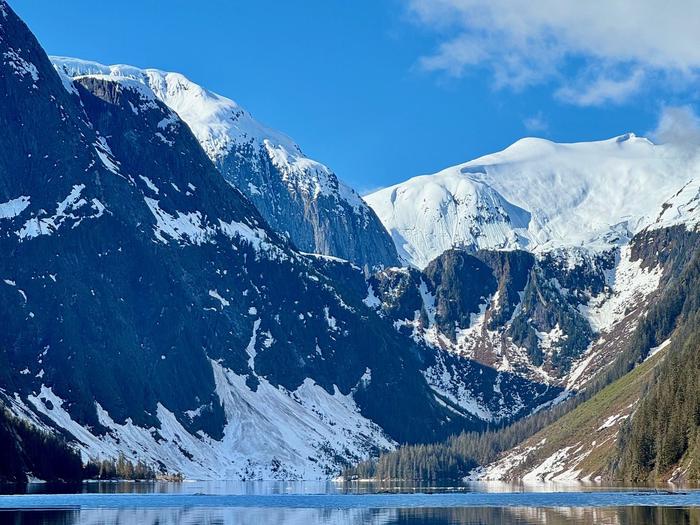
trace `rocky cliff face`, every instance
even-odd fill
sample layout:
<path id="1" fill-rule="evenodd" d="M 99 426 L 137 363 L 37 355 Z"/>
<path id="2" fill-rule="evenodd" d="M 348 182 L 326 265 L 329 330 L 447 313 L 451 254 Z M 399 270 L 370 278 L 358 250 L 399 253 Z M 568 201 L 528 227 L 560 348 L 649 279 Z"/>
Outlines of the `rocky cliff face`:
<path id="1" fill-rule="evenodd" d="M 179 471 L 196 478 L 315 478 L 335 475 L 341 466 L 401 442 L 435 441 L 463 429 L 482 429 L 491 421 L 522 415 L 557 394 L 556 389 L 507 373 L 499 373 L 463 357 L 445 354 L 396 332 L 391 320 L 374 310 L 362 269 L 339 259 L 301 254 L 287 237 L 271 228 L 247 197 L 223 179 L 188 124 L 142 79 L 127 76 L 93 74 L 72 79 L 56 71 L 34 37 L 4 1 L 0 0 L 0 143 L 5 154 L 0 157 L 0 250 L 8 256 L 0 258 L 0 390 L 11 411 L 38 427 L 64 433 L 86 458 L 126 456 L 143 460 L 163 471 Z"/>
<path id="2" fill-rule="evenodd" d="M 285 135 L 261 125 L 244 109 L 231 100 L 210 92 L 181 75 L 150 69 L 142 70 L 124 65 L 108 66 L 76 59 L 54 57 L 53 62 L 59 70 L 73 77 L 98 76 L 126 77 L 149 86 L 159 99 L 179 115 L 190 127 L 207 154 L 227 180 L 246 195 L 273 229 L 284 234 L 302 251 L 336 256 L 370 269 L 399 263 L 396 252 L 390 237 L 376 216 L 355 191 L 339 180 L 333 171 L 324 165 L 305 156 L 298 145 Z"/>
<path id="3" fill-rule="evenodd" d="M 449 250 L 430 262 L 424 271 L 412 269 L 388 269 L 374 275 L 369 281 L 375 307 L 392 320 L 399 331 L 434 348 L 472 359 L 500 371 L 512 372 L 547 384 L 576 389 L 583 378 L 587 378 L 611 362 L 616 352 L 606 352 L 611 334 L 629 333 L 659 285 L 666 264 L 657 257 L 645 263 L 638 248 L 646 244 L 641 233 L 638 241 L 629 247 L 596 254 L 584 249 L 561 249 L 536 255 L 525 251 Z"/>
<path id="4" fill-rule="evenodd" d="M 267 142 L 263 147 L 249 146 L 236 146 L 234 150 L 217 159 L 216 163 L 224 177 L 236 186 L 242 189 L 275 229 L 286 234 L 303 251 L 336 256 L 357 264 L 368 270 L 383 266 L 397 265 L 399 260 L 393 243 L 375 214 L 354 191 L 339 181 L 333 173 L 321 164 L 306 159 L 300 152 L 291 154 L 281 147 L 274 148 Z"/>
<path id="5" fill-rule="evenodd" d="M 616 328 L 604 331 L 587 352 L 580 370 L 582 378 L 602 372 L 616 380 L 565 415 L 505 453 L 494 462 L 476 470 L 469 476 L 474 479 L 549 481 L 611 479 L 633 481 L 680 481 L 699 478 L 693 459 L 697 453 L 695 441 L 687 438 L 696 432 L 696 401 L 698 332 L 700 273 L 700 231 L 682 225 L 658 229 L 648 229 L 635 236 L 631 243 L 631 257 L 640 266 L 657 270 L 657 284 L 641 303 L 627 305 Z"/>

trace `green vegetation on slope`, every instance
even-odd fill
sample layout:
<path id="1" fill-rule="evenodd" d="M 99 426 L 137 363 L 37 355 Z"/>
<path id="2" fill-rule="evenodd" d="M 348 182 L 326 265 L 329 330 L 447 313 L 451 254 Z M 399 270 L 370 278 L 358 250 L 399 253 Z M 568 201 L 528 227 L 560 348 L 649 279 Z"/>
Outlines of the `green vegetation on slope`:
<path id="1" fill-rule="evenodd" d="M 621 458 L 616 470 L 619 476 L 634 481 L 644 481 L 658 479 L 700 479 L 700 426 L 700 315 L 696 314 L 689 323 L 688 329 L 677 349 L 671 353 L 659 371 L 656 380 L 641 404 L 631 423 L 621 433 L 618 448 Z"/>
<path id="2" fill-rule="evenodd" d="M 451 437 L 445 442 L 420 446 L 404 446 L 346 470 L 345 478 L 406 479 L 436 480 L 460 478 L 476 465 L 484 465 L 493 461 L 502 453 L 522 443 L 534 444 L 547 437 L 547 446 L 532 454 L 529 463 L 546 459 L 545 451 L 555 452 L 554 442 L 562 446 L 580 447 L 579 456 L 588 453 L 580 462 L 582 475 L 596 473 L 634 478 L 643 477 L 656 468 L 654 460 L 649 459 L 649 452 L 641 460 L 642 470 L 631 474 L 635 467 L 624 466 L 622 472 L 614 459 L 615 455 L 625 454 L 626 447 L 651 447 L 648 437 L 635 436 L 629 446 L 624 442 L 615 449 L 615 436 L 619 427 L 630 415 L 635 404 L 654 378 L 650 369 L 661 361 L 656 357 L 644 362 L 651 349 L 663 343 L 676 331 L 675 340 L 679 341 L 688 329 L 698 325 L 697 314 L 700 309 L 700 250 L 697 245 L 697 235 L 680 226 L 641 234 L 633 245 L 638 257 L 663 264 L 670 277 L 662 292 L 632 334 L 625 348 L 609 367 L 599 373 L 578 395 L 555 407 L 543 410 L 503 428 L 484 433 L 470 432 Z M 581 442 L 591 432 L 596 453 L 589 452 Z M 673 440 L 676 457 L 691 440 Z M 689 400 L 676 409 L 686 412 L 686 420 L 693 409 Z M 672 435 L 684 428 L 689 431 L 691 425 L 687 420 L 685 426 L 674 423 Z M 676 354 L 679 346 L 675 341 L 663 354 Z M 619 416 L 611 425 L 597 431 L 612 416 Z M 700 378 L 700 362 L 692 371 Z M 667 446 L 659 445 L 658 449 L 668 456 Z M 667 393 L 669 404 L 675 399 Z M 690 382 L 693 373 L 686 371 Z M 692 453 L 684 454 L 688 460 Z M 660 427 L 667 428 L 661 420 Z M 621 406 L 626 398 L 627 406 Z"/>
<path id="3" fill-rule="evenodd" d="M 572 399 L 547 410 L 542 411 L 520 420 L 506 427 L 481 433 L 475 432 L 464 432 L 443 442 L 425 445 L 406 445 L 396 450 L 382 454 L 379 458 L 365 461 L 344 471 L 343 476 L 347 479 L 374 479 L 387 480 L 394 479 L 435 481 L 460 479 L 475 467 L 493 461 L 502 452 L 511 448 L 561 416 L 578 403 L 578 399 Z"/>
<path id="4" fill-rule="evenodd" d="M 615 436 L 620 423 L 629 416 L 641 394 L 653 378 L 653 370 L 661 360 L 661 353 L 649 359 L 587 400 L 574 399 L 519 421 L 505 428 L 484 433 L 463 433 L 444 442 L 430 445 L 406 446 L 380 456 L 378 460 L 368 460 L 344 472 L 345 478 L 376 479 L 418 479 L 423 480 L 458 479 L 465 476 L 474 467 L 492 462 L 502 453 L 520 444 L 521 448 L 536 447 L 525 462 L 508 475 L 515 478 L 531 467 L 538 464 L 558 451 L 568 447 L 580 455 L 588 452 L 576 469 L 588 474 L 604 475 L 609 472 L 608 466 L 615 452 Z M 611 417 L 614 423 L 601 428 Z M 546 439 L 543 445 L 534 447 Z"/>
<path id="5" fill-rule="evenodd" d="M 510 477 L 516 478 L 532 469 L 557 453 L 566 449 L 568 457 L 562 459 L 560 470 L 578 471 L 580 476 L 588 476 L 592 478 L 599 476 L 606 478 L 610 477 L 610 464 L 616 453 L 616 436 L 622 423 L 630 417 L 647 386 L 653 379 L 655 369 L 666 352 L 660 352 L 601 390 L 596 394 L 537 433 L 522 444 L 521 448 L 536 447 L 525 462 L 510 473 Z"/>
<path id="6" fill-rule="evenodd" d="M 28 473 L 37 478 L 49 481 L 61 480 L 68 481 L 75 481 L 83 479 L 83 466 L 79 454 L 69 447 L 61 438 L 37 429 L 24 421 L 13 416 L 0 403 L 0 481 L 15 482 L 26 482 Z"/>
<path id="7" fill-rule="evenodd" d="M 691 479 L 700 479 L 700 466 L 693 460 L 700 455 L 700 250 L 695 255 L 672 286 L 672 293 L 666 294 L 660 305 L 650 315 L 656 315 L 660 324 L 669 324 L 668 318 L 674 314 L 680 320 L 669 349 L 669 356 L 630 425 L 622 432 L 618 447 L 621 458 L 615 469 L 622 478 L 638 481 L 663 477 L 668 479 L 677 465 L 681 469 L 675 475 Z M 652 333 L 648 337 L 660 340 L 657 335 Z"/>

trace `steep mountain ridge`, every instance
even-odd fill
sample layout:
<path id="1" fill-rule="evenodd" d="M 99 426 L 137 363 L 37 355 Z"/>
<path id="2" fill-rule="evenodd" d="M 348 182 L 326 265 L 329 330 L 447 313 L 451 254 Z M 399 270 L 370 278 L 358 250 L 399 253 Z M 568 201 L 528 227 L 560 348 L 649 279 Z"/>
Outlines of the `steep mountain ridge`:
<path id="1" fill-rule="evenodd" d="M 597 374 L 618 379 L 567 414 L 504 454 L 492 464 L 478 469 L 469 476 L 473 479 L 484 479 L 546 481 L 589 479 L 621 479 L 633 481 L 698 479 L 692 459 L 695 452 L 697 428 L 695 387 L 697 366 L 700 271 L 700 231 L 681 225 L 668 228 L 646 230 L 635 236 L 631 245 L 633 254 L 642 265 L 659 264 L 663 269 L 659 284 L 642 316 L 638 316 L 627 334 L 616 333 L 607 341 L 601 341 L 599 348 L 609 352 L 605 362 L 598 363 Z"/>
<path id="2" fill-rule="evenodd" d="M 535 255 L 525 251 L 463 250 L 448 250 L 430 263 L 425 270 L 388 268 L 369 278 L 368 303 L 393 322 L 398 331 L 437 350 L 475 360 L 498 371 L 515 373 L 531 380 L 575 391 L 615 359 L 618 346 L 625 343 L 652 300 L 665 274 L 674 275 L 654 258 L 645 260 L 638 245 L 641 241 L 630 247 L 617 248 L 598 254 L 583 250 L 558 250 Z"/>
<path id="3" fill-rule="evenodd" d="M 374 213 L 353 189 L 342 183 L 328 167 L 305 156 L 298 145 L 288 137 L 257 122 L 250 113 L 233 101 L 204 89 L 180 74 L 123 65 L 109 66 L 72 58 L 51 57 L 56 69 L 71 77 L 83 76 L 125 78 L 142 83 L 186 122 L 208 155 L 228 181 L 244 193 L 255 205 L 269 224 L 278 232 L 284 232 L 301 251 L 338 256 L 370 269 L 380 266 L 397 264 L 398 260 L 393 243 Z"/>
<path id="4" fill-rule="evenodd" d="M 429 390 L 417 369 L 419 362 L 390 332 L 362 317 L 362 305 L 348 305 L 313 267 L 313 261 L 292 251 L 286 242 L 267 226 L 250 202 L 221 178 L 186 125 L 141 83 L 88 79 L 73 84 L 60 78 L 27 28 L 4 3 L 1 28 L 3 102 L 0 109 L 4 155 L 0 164 L 3 209 L 2 234 L 2 282 L 2 388 L 15 412 L 40 425 L 52 424 L 70 433 L 85 455 L 115 456 L 117 451 L 196 477 L 318 477 L 333 471 L 339 458 L 360 455 L 410 437 L 379 426 L 360 414 L 361 409 L 378 417 L 391 411 L 370 406 L 378 400 L 402 413 L 396 394 L 408 386 L 407 399 Z M 428 395 L 423 415 L 447 412 Z M 375 387 L 398 381 L 398 386 L 382 394 L 371 392 Z M 394 360 L 388 375 L 399 374 L 392 381 L 380 370 Z M 410 414 L 419 414 L 421 402 L 414 397 Z"/>
<path id="5" fill-rule="evenodd" d="M 6 152 L 0 159 L 0 249 L 9 256 L 0 258 L 0 317 L 5 328 L 0 337 L 0 394 L 13 413 L 39 428 L 64 434 L 87 457 L 113 458 L 121 453 L 167 472 L 178 471 L 195 478 L 318 478 L 336 475 L 342 466 L 403 442 L 435 441 L 466 428 L 480 430 L 492 420 L 522 416 L 556 395 L 559 390 L 455 356 L 443 354 L 401 335 L 367 304 L 368 287 L 361 268 L 331 257 L 301 254 L 289 240 L 272 229 L 246 196 L 223 179 L 188 125 L 144 81 L 126 76 L 94 74 L 72 79 L 54 67 L 24 23 L 0 0 L 0 94 L 0 143 Z M 463 395 L 453 399 L 443 393 L 446 379 L 441 369 L 451 370 Z M 498 379 L 500 390 L 487 389 Z"/>
<path id="6" fill-rule="evenodd" d="M 542 139 L 522 139 L 504 150 L 430 175 L 420 176 L 381 190 L 365 197 L 392 236 L 401 256 L 412 265 L 423 268 L 433 259 L 449 248 L 482 249 L 523 249 L 538 253 L 560 248 L 581 247 L 602 251 L 627 243 L 632 236 L 651 224 L 670 225 L 689 221 L 688 213 L 697 215 L 697 184 L 694 180 L 700 163 L 696 152 L 667 145 L 655 145 L 646 139 L 629 134 L 608 140 L 586 143 L 558 144 Z M 667 201 L 669 208 L 659 217 L 662 204 Z M 678 200 L 676 207 L 670 199 Z"/>

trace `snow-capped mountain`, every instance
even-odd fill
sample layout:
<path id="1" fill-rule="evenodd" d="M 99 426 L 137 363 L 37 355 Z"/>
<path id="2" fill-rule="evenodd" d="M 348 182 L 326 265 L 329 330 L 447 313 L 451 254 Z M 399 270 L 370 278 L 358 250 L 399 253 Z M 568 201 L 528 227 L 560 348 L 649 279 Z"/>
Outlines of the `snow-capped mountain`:
<path id="1" fill-rule="evenodd" d="M 65 435 L 87 458 L 114 457 L 120 453 L 166 472 L 177 471 L 194 478 L 316 478 L 336 475 L 342 466 L 403 442 L 431 442 L 466 429 L 480 430 L 493 421 L 519 417 L 557 396 L 559 389 L 434 349 L 397 332 L 391 319 L 374 309 L 363 269 L 334 257 L 303 254 L 268 223 L 243 193 L 225 182 L 189 126 L 149 83 L 133 75 L 93 74 L 72 78 L 54 67 L 24 23 L 0 0 L 0 217 L 0 352 L 0 401 L 31 424 Z"/>
<path id="2" fill-rule="evenodd" d="M 581 390 L 590 390 L 593 398 L 504 453 L 491 464 L 475 470 L 468 479 L 548 481 L 586 479 L 609 475 L 621 465 L 616 458 L 644 457 L 648 462 L 649 443 L 619 437 L 630 421 L 639 434 L 644 434 L 643 423 L 635 423 L 636 411 L 645 404 L 656 410 L 656 399 L 644 400 L 654 383 L 653 367 L 674 358 L 665 371 L 678 369 L 678 353 L 691 353 L 697 340 L 700 198 L 698 150 L 670 145 L 656 145 L 645 139 L 629 135 L 594 143 L 558 144 L 536 139 L 521 140 L 505 151 L 382 190 L 367 198 L 393 236 L 402 257 L 416 267 L 399 273 L 390 268 L 372 277 L 377 307 L 393 320 L 397 329 L 431 346 L 474 359 L 489 366 L 564 387 L 555 403 Z M 666 475 L 680 480 L 691 473 L 692 456 L 679 455 L 670 462 L 678 467 Z M 687 417 L 688 409 L 676 409 L 676 417 Z"/>
<path id="3" fill-rule="evenodd" d="M 695 154 L 628 135 L 595 143 L 558 144 L 536 139 L 523 139 L 505 151 L 377 192 L 366 199 L 376 213 L 326 167 L 305 157 L 290 138 L 262 126 L 234 102 L 209 92 L 179 74 L 49 57 L 4 0 L 0 1 L 0 253 L 0 401 L 25 420 L 50 432 L 62 432 L 85 457 L 112 458 L 121 453 L 165 471 L 200 478 L 318 478 L 336 475 L 343 466 L 401 443 L 433 442 L 459 432 L 511 421 L 565 398 L 608 367 L 622 350 L 638 342 L 640 328 L 697 246 L 700 196 Z M 386 225 L 408 267 L 396 267 L 397 251 L 379 219 Z M 658 344 L 656 331 L 644 344 Z"/>
<path id="4" fill-rule="evenodd" d="M 375 211 L 393 238 L 400 255 L 406 262 L 421 268 L 449 248 L 486 249 L 522 249 L 540 253 L 563 247 L 585 247 L 602 251 L 625 243 L 635 234 L 658 219 L 666 226 L 687 220 L 693 208 L 688 202 L 697 194 L 697 183 L 690 182 L 697 177 L 699 163 L 695 153 L 669 145 L 657 145 L 644 138 L 629 134 L 608 140 L 585 143 L 561 144 L 534 138 L 522 139 L 504 150 L 430 175 L 416 177 L 369 195 L 365 199 Z M 663 203 L 675 198 L 685 215 L 669 210 L 658 216 Z"/>
<path id="5" fill-rule="evenodd" d="M 379 308 L 393 319 L 397 328 L 428 345 L 473 359 L 502 371 L 514 371 L 528 378 L 575 389 L 610 363 L 635 328 L 663 280 L 674 272 L 665 267 L 660 254 L 643 264 L 638 254 L 646 242 L 658 243 L 667 229 L 681 224 L 691 232 L 700 221 L 700 189 L 696 178 L 700 168 L 699 152 L 670 145 L 656 145 L 630 134 L 601 142 L 560 144 L 538 139 L 525 139 L 500 152 L 427 176 L 417 177 L 366 197 L 392 235 L 403 259 L 421 270 L 385 270 L 372 277 Z"/>
<path id="6" fill-rule="evenodd" d="M 266 127 L 254 119 L 251 114 L 232 100 L 208 91 L 180 74 L 123 65 L 109 66 L 73 58 L 51 57 L 55 67 L 70 77 L 125 78 L 142 83 L 186 122 L 210 158 L 217 166 L 226 179 L 244 193 L 256 206 L 266 220 L 274 229 L 287 235 L 301 251 L 337 256 L 368 268 L 397 264 L 396 251 L 389 237 L 374 213 L 353 189 L 346 185 L 326 166 L 305 156 L 298 145 L 284 134 Z"/>

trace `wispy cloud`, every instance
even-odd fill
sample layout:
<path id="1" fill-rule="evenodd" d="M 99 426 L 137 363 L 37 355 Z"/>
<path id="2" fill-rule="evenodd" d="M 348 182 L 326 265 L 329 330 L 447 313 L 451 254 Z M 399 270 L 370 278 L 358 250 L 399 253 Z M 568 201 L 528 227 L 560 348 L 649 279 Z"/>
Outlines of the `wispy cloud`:
<path id="1" fill-rule="evenodd" d="M 690 105 L 684 106 L 666 106 L 662 108 L 656 129 L 649 133 L 650 137 L 656 142 L 662 144 L 667 143 L 685 146 L 695 146 L 700 145 L 700 117 Z"/>
<path id="2" fill-rule="evenodd" d="M 582 2 L 558 0 L 408 0 L 409 12 L 418 23 L 431 29 L 438 35 L 439 43 L 434 51 L 418 60 L 423 69 L 460 77 L 475 66 L 490 68 L 496 86 L 520 89 L 537 83 L 552 82 L 559 84 L 556 90 L 558 98 L 579 105 L 593 105 L 606 103 L 623 103 L 652 79 L 691 78 L 700 67 L 700 46 L 697 42 L 697 22 L 700 18 L 700 3 L 695 0 L 680 0 L 664 3 L 653 0 L 615 0 Z M 584 73 L 591 69 L 603 69 L 608 73 L 595 76 Z M 567 80 L 572 77 L 579 79 L 573 83 Z"/>
<path id="3" fill-rule="evenodd" d="M 620 104 L 629 100 L 631 96 L 640 91 L 646 76 L 644 71 L 638 68 L 628 75 L 622 76 L 616 75 L 612 77 L 603 75 L 590 79 L 585 79 L 575 84 L 563 86 L 556 91 L 556 96 L 561 100 L 579 106 L 597 106 L 608 103 Z"/>
<path id="4" fill-rule="evenodd" d="M 544 116 L 541 111 L 536 114 L 528 117 L 523 120 L 523 124 L 526 130 L 530 133 L 546 133 L 549 129 L 549 124 Z"/>

